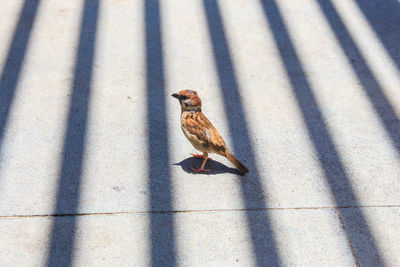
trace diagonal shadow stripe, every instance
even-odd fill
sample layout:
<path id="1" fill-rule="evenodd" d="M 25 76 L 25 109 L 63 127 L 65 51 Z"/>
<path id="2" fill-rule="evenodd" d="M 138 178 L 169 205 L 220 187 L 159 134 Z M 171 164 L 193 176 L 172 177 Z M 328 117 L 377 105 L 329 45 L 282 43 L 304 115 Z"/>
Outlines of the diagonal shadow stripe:
<path id="1" fill-rule="evenodd" d="M 148 134 L 148 148 L 149 158 L 148 162 L 149 176 L 150 206 L 152 211 L 169 211 L 173 210 L 172 201 L 171 176 L 170 172 L 168 130 L 166 112 L 163 57 L 162 34 L 160 12 L 160 8 L 158 0 L 147 0 L 145 2 L 146 64 L 147 110 Z M 151 262 L 152 266 L 176 266 L 176 256 L 174 226 L 174 217 L 172 212 L 167 214 L 152 214 L 150 224 L 151 238 Z"/>
<path id="2" fill-rule="evenodd" d="M 397 0 L 354 0 L 357 4 L 371 26 L 386 49 L 399 70 L 400 70 L 400 33 L 399 29 L 400 21 L 400 2 Z"/>
<path id="3" fill-rule="evenodd" d="M 292 87 L 295 95 L 314 147 L 318 155 L 319 161 L 337 206 L 359 206 L 352 186 L 350 182 L 327 126 L 322 116 L 321 110 L 317 103 L 300 61 L 278 7 L 274 0 L 261 1 L 265 15 L 273 35 Z M 384 266 L 384 262 L 380 254 L 373 236 L 367 225 L 364 214 L 360 208 L 354 208 L 354 218 L 358 218 L 357 222 L 367 238 L 364 243 L 375 253 L 376 257 L 377 266 Z M 351 244 L 357 243 L 353 236 L 349 236 Z"/>
<path id="4" fill-rule="evenodd" d="M 253 251 L 258 266 L 281 266 L 281 261 L 279 258 L 277 247 L 269 217 L 268 211 L 258 212 L 249 210 L 256 208 L 266 209 L 266 200 L 263 193 L 260 174 L 258 174 L 254 152 L 251 144 L 250 135 L 248 129 L 248 124 L 245 118 L 237 80 L 233 64 L 230 50 L 228 45 L 218 3 L 216 0 L 203 0 L 204 7 L 213 49 L 214 57 L 218 72 L 220 88 L 223 94 L 225 112 L 229 115 L 229 127 L 234 147 L 235 153 L 240 154 L 241 158 L 245 158 L 247 163 L 251 164 L 249 173 L 245 177 L 240 178 L 241 188 L 241 194 L 245 204 L 247 222 L 251 235 Z"/>
<path id="5" fill-rule="evenodd" d="M 330 26 L 341 46 L 349 62 L 357 76 L 369 98 L 376 112 L 379 116 L 380 120 L 398 153 L 400 154 L 400 121 L 388 99 L 385 95 L 381 87 L 369 67 L 365 59 L 344 24 L 330 0 L 318 0 L 320 7 L 328 21 Z"/>
<path id="6" fill-rule="evenodd" d="M 12 106 L 18 82 L 23 65 L 33 26 L 40 3 L 40 1 L 33 1 L 25 0 L 24 4 L 21 11 L 8 53 L 0 80 L 0 152 L 2 146 L 5 130 L 8 120 L 11 106 Z"/>
<path id="7" fill-rule="evenodd" d="M 82 14 L 79 44 L 77 53 L 73 84 L 63 150 L 63 155 L 58 187 L 57 189 L 55 214 L 59 215 L 64 214 L 77 214 L 79 205 L 80 195 L 80 188 L 85 147 L 85 143 L 87 127 L 88 111 L 90 100 L 93 63 L 95 52 L 95 45 L 99 5 L 99 0 L 86 0 L 84 4 L 84 9 Z M 58 216 L 54 218 L 51 232 L 50 243 L 50 249 L 46 266 L 71 266 L 73 260 L 74 244 L 76 233 L 76 216 Z"/>
<path id="8" fill-rule="evenodd" d="M 365 60 L 361 52 L 354 41 L 335 8 L 330 0 L 318 0 L 319 5 L 339 43 L 347 58 L 348 62 L 352 67 L 369 98 L 374 108 L 392 141 L 399 154 L 400 152 L 400 122 L 395 113 L 393 108 L 384 93 Z M 359 242 L 365 248 L 371 247 L 371 251 L 376 251 L 376 248 L 368 242 L 369 236 L 359 236 Z M 372 265 L 376 266 L 380 266 L 380 258 L 379 253 L 373 256 L 369 255 L 369 259 L 373 258 L 378 261 Z M 356 250 L 357 253 L 357 246 L 355 246 Z"/>

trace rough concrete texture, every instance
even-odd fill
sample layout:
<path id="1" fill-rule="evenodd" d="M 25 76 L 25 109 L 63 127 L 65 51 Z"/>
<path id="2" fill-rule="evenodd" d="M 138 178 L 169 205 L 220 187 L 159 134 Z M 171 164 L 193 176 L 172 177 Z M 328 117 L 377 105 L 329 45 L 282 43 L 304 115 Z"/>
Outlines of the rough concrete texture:
<path id="1" fill-rule="evenodd" d="M 198 266 L 211 265 L 266 266 L 399 266 L 400 182 L 400 45 L 400 2 L 393 0 L 298 0 L 231 1 L 227 0 L 153 0 L 147 1 L 111 0 L 0 1 L 0 265 L 29 266 L 169 265 Z M 233 152 L 251 171 L 242 178 L 226 159 L 213 155 L 206 166 L 214 171 L 209 174 L 193 174 L 188 167 L 200 165 L 201 161 L 190 156 L 195 150 L 184 137 L 179 126 L 180 107 L 171 94 L 182 89 L 196 89 L 203 100 L 203 111 L 218 129 Z"/>
<path id="2" fill-rule="evenodd" d="M 61 231 L 62 235 L 75 234 L 75 241 L 72 249 L 70 244 L 56 244 L 63 247 L 63 251 L 52 251 L 50 258 L 54 266 L 70 265 L 79 266 L 145 266 L 152 263 L 158 266 L 165 266 L 173 263 L 185 266 L 253 266 L 260 262 L 275 265 L 299 265 L 350 266 L 354 265 L 354 260 L 341 225 L 338 223 L 337 214 L 334 209 L 316 210 L 230 211 L 190 212 L 171 214 L 132 214 L 94 215 L 75 217 L 63 217 L 60 220 L 67 230 L 74 219 L 77 226 L 73 232 Z M 0 246 L 0 265 L 29 266 L 42 266 L 48 264 L 49 260 L 44 253 L 49 242 L 52 219 L 48 217 L 34 218 L 9 218 L 0 220 L 0 233 L 6 239 L 14 241 L 7 246 Z M 247 230 L 247 217 L 251 217 L 257 228 L 257 244 L 253 244 L 252 239 Z M 174 240 L 173 254 L 157 254 L 152 259 L 150 251 L 164 250 L 163 246 L 168 243 Z M 272 236 L 264 236 L 268 230 L 263 221 L 266 212 L 270 213 L 274 227 Z M 175 235 L 171 236 L 167 227 L 161 223 L 168 219 L 172 216 L 175 227 Z M 160 227 L 155 229 L 148 227 L 150 219 L 160 223 Z M 66 259 L 61 255 L 69 250 L 74 250 L 74 257 Z M 158 243 L 152 243 L 152 235 L 157 235 Z M 253 245 L 261 246 L 254 250 Z"/>

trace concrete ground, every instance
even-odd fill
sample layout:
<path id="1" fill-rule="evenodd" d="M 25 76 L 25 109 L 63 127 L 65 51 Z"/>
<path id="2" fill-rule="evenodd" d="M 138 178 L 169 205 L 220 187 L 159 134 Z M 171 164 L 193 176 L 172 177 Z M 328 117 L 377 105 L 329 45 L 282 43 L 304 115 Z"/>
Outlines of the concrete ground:
<path id="1" fill-rule="evenodd" d="M 396 0 L 235 0 L 131 0 L 13 0 L 0 3 L 0 266 L 336 266 L 400 266 L 400 30 L 400 2 Z M 214 171 L 209 174 L 193 174 L 188 167 L 200 165 L 201 161 L 190 156 L 195 150 L 182 134 L 179 121 L 180 107 L 171 94 L 182 89 L 196 89 L 203 100 L 203 111 L 218 129 L 233 152 L 251 171 L 242 178 L 227 160 L 215 155 L 206 166 Z"/>

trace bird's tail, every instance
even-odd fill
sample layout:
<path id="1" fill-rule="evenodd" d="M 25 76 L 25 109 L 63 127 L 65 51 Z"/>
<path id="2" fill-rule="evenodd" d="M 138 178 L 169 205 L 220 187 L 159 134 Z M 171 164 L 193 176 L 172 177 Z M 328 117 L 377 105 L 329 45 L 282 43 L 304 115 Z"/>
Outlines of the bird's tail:
<path id="1" fill-rule="evenodd" d="M 243 176 L 249 171 L 247 167 L 240 162 L 234 155 L 229 152 L 226 153 L 226 158 L 236 167 L 242 176 Z"/>

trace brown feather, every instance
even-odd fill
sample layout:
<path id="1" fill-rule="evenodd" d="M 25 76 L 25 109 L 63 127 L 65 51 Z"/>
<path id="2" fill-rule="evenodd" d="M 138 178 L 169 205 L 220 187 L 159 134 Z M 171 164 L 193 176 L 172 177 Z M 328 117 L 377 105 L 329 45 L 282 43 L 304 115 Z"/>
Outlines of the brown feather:
<path id="1" fill-rule="evenodd" d="M 181 127 L 183 132 L 186 137 L 195 148 L 203 153 L 207 158 L 207 153 L 215 153 L 226 157 L 239 171 L 241 175 L 245 175 L 249 171 L 247 167 L 242 164 L 235 156 L 230 153 L 223 139 L 217 130 L 201 111 L 201 101 L 196 91 L 190 90 L 181 90 L 178 95 L 174 93 L 172 96 L 179 99 L 181 107 Z"/>
<path id="2" fill-rule="evenodd" d="M 192 141 L 200 143 L 203 148 L 198 150 L 204 152 L 208 152 L 217 153 L 221 155 L 225 155 L 226 145 L 223 139 L 217 130 L 209 120 L 205 116 L 202 112 L 184 112 L 182 115 L 182 129 L 185 135 L 197 149 L 196 145 Z M 188 133 L 193 136 L 188 136 L 187 133 Z"/>
<path id="3" fill-rule="evenodd" d="M 226 157 L 238 170 L 243 177 L 248 171 L 249 171 L 247 167 L 240 162 L 234 155 L 229 152 L 227 154 L 226 152 Z"/>

